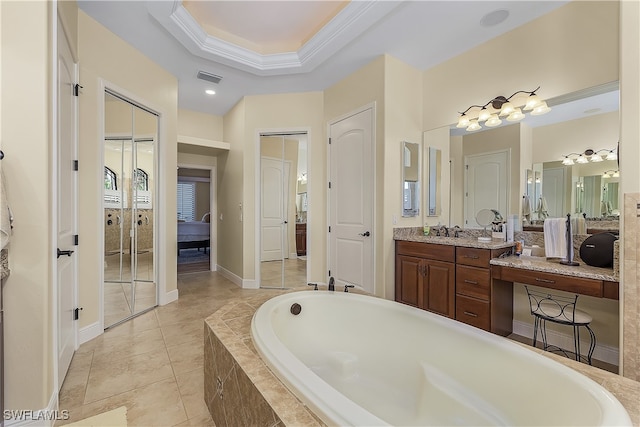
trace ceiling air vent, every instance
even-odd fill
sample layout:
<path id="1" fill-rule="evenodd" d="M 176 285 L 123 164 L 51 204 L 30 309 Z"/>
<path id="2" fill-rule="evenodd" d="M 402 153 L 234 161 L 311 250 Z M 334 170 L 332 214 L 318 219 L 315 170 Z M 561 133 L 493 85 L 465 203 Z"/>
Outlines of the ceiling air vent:
<path id="1" fill-rule="evenodd" d="M 217 84 L 222 80 L 222 77 L 214 74 L 202 71 L 198 71 L 197 78 L 203 80 L 211 82 Z"/>

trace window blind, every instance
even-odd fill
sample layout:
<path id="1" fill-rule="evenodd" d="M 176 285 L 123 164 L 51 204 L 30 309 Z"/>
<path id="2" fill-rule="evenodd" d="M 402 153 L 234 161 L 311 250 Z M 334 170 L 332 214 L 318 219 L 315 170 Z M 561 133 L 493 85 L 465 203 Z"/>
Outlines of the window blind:
<path id="1" fill-rule="evenodd" d="M 195 182 L 178 182 L 177 191 L 177 210 L 178 220 L 189 221 L 193 221 L 195 218 L 196 207 L 195 202 Z"/>

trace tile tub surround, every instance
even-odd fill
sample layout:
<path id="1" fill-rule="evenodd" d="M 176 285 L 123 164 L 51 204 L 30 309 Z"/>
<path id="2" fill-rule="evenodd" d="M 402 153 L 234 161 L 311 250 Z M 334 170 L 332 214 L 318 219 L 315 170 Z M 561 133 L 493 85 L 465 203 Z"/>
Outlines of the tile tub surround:
<path id="1" fill-rule="evenodd" d="M 205 402 L 216 425 L 221 426 L 237 426 L 241 425 L 254 426 L 324 426 L 324 424 L 275 377 L 259 357 L 253 345 L 250 335 L 250 324 L 254 313 L 263 302 L 288 291 L 275 291 L 267 295 L 241 297 L 229 303 L 205 319 L 204 354 Z"/>
<path id="2" fill-rule="evenodd" d="M 225 348 L 226 352 L 219 348 L 217 357 L 227 366 L 226 371 L 230 372 L 235 369 L 243 372 L 269 405 L 280 421 L 278 426 L 312 426 L 323 425 L 307 407 L 290 393 L 286 388 L 271 372 L 257 354 L 250 337 L 250 322 L 254 311 L 271 296 L 252 297 L 248 294 L 230 302 L 205 320 L 205 340 L 209 333 Z M 540 353 L 581 373 L 595 381 L 611 392 L 626 408 L 634 425 L 640 425 L 640 382 L 636 381 L 538 349 L 526 347 Z M 211 378 L 215 368 L 213 358 L 216 347 L 209 350 L 205 341 L 205 396 L 213 396 L 216 391 L 216 380 Z M 215 414 L 211 413 L 217 425 L 227 425 L 224 421 L 218 422 Z M 240 403 L 224 402 L 231 409 Z M 231 399 L 232 393 L 224 393 L 224 399 Z M 214 410 L 220 414 L 221 408 L 217 405 Z M 231 359 L 225 359 L 224 353 Z"/>

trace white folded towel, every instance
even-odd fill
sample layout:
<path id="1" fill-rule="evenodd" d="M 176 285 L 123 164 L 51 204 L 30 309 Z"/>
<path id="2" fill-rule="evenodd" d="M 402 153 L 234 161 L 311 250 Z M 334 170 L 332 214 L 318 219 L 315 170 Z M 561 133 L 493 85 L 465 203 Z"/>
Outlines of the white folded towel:
<path id="1" fill-rule="evenodd" d="M 567 259 L 566 226 L 566 218 L 546 218 L 543 226 L 544 236 L 545 257 L 552 258 L 560 258 Z"/>

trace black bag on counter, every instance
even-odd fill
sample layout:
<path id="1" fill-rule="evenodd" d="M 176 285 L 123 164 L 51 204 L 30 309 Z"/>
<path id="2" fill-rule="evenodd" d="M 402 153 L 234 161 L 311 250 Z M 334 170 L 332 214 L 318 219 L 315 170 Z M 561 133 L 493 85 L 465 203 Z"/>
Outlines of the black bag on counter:
<path id="1" fill-rule="evenodd" d="M 618 237 L 611 233 L 604 232 L 595 234 L 584 240 L 579 250 L 580 258 L 588 265 L 596 267 L 613 267 L 613 246 L 614 242 Z"/>

